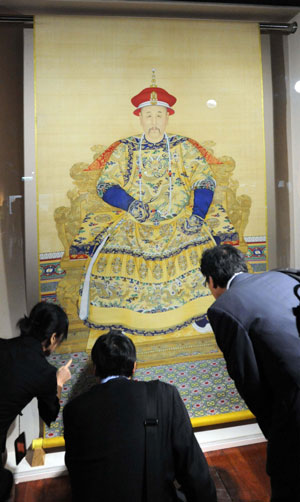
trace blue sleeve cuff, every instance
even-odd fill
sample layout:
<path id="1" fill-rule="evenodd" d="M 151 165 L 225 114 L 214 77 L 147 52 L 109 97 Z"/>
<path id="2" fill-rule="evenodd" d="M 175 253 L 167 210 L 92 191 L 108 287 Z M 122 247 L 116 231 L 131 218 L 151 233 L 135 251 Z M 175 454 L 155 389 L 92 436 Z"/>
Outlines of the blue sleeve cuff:
<path id="1" fill-rule="evenodd" d="M 134 198 L 129 195 L 126 191 L 119 186 L 118 185 L 114 185 L 112 186 L 106 190 L 102 197 L 105 202 L 113 206 L 124 210 L 127 211 L 129 206 L 134 200 Z"/>
<path id="2" fill-rule="evenodd" d="M 196 189 L 194 192 L 194 201 L 193 214 L 195 214 L 199 216 L 204 219 L 207 213 L 212 201 L 213 197 L 214 194 L 212 190 L 204 188 L 200 188 L 202 189 Z"/>

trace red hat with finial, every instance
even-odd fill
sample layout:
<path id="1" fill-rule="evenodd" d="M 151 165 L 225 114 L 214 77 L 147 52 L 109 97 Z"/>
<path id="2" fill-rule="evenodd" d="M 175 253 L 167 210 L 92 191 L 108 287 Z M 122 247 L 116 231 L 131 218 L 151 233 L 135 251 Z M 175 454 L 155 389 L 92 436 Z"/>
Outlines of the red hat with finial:
<path id="1" fill-rule="evenodd" d="M 152 73 L 152 79 L 151 86 L 142 90 L 142 91 L 131 99 L 132 104 L 137 108 L 132 112 L 136 115 L 139 115 L 143 107 L 154 105 L 162 106 L 166 107 L 169 114 L 171 115 L 175 113 L 171 107 L 175 104 L 177 100 L 174 96 L 170 95 L 167 91 L 161 88 L 157 87 L 156 82 L 155 71 L 153 68 Z"/>

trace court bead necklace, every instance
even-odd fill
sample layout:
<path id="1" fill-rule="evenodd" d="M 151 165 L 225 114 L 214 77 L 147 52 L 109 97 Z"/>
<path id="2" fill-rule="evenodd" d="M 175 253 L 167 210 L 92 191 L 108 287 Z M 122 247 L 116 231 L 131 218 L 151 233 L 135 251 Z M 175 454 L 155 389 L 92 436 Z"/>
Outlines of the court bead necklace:
<path id="1" fill-rule="evenodd" d="M 171 158 L 170 145 L 168 135 L 164 132 L 164 137 L 166 141 L 167 145 L 168 154 L 169 162 L 168 168 L 169 186 L 169 214 L 171 214 L 172 198 L 172 177 L 171 162 Z M 142 143 L 145 137 L 145 134 L 143 133 L 140 139 L 139 144 L 139 158 L 138 167 L 139 189 L 139 200 L 142 201 L 142 147 Z"/>

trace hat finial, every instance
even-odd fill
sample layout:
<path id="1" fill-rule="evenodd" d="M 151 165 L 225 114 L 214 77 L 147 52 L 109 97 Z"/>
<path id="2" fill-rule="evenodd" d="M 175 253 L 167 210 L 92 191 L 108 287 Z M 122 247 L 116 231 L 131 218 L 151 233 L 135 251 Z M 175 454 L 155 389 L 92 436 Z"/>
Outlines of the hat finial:
<path id="1" fill-rule="evenodd" d="M 156 76 L 155 69 L 152 69 L 152 76 L 151 83 L 150 87 L 157 87 L 156 80 Z"/>

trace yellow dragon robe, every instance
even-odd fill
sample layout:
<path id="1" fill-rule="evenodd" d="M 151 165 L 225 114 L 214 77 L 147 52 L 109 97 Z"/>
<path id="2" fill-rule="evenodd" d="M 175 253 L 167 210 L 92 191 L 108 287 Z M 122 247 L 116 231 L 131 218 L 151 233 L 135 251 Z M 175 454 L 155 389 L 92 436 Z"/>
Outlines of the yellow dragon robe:
<path id="1" fill-rule="evenodd" d="M 70 258 L 88 257 L 88 266 L 99 245 L 103 246 L 90 271 L 86 324 L 95 330 L 108 327 L 120 328 L 129 333 L 143 335 L 166 334 L 180 329 L 205 314 L 211 302 L 210 292 L 205 286 L 199 267 L 202 252 L 216 243 L 208 222 L 204 221 L 199 231 L 189 231 L 185 223 L 192 213 L 194 204 L 194 193 L 197 188 L 207 187 L 213 191 L 214 185 L 209 164 L 219 162 L 194 140 L 177 135 L 168 135 L 169 149 L 165 137 L 158 143 L 152 144 L 138 135 L 118 141 L 111 146 L 89 166 L 88 170 L 99 169 L 100 177 L 96 188 L 101 199 L 110 187 L 120 187 L 136 200 L 141 200 L 149 205 L 149 216 L 142 224 L 127 211 L 118 208 L 118 200 L 113 205 L 102 203 L 102 211 L 87 214 L 80 230 L 70 249 Z M 238 236 L 220 206 L 216 215 L 219 222 L 215 231 L 221 241 L 234 243 Z M 83 282 L 79 292 L 81 299 Z"/>

